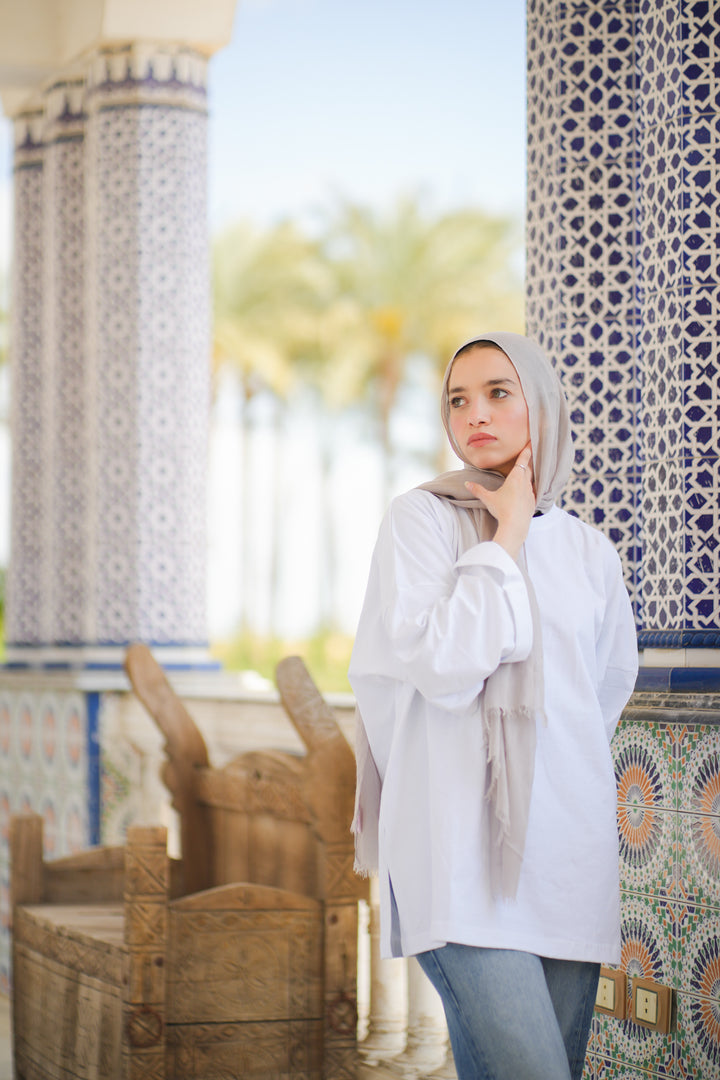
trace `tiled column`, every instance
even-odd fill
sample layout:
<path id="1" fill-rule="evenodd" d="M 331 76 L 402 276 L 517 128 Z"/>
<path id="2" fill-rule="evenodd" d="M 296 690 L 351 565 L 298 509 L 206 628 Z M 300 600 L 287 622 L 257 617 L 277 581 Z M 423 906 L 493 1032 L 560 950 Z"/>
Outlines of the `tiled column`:
<path id="1" fill-rule="evenodd" d="M 620 551 L 639 618 L 640 614 L 640 445 L 638 395 L 642 379 L 637 345 L 638 313 L 635 274 L 637 144 L 636 140 L 633 0 L 567 4 L 558 0 L 528 0 L 528 217 L 527 332 L 541 341 L 560 368 L 570 405 L 575 441 L 575 467 L 566 495 L 566 506 L 607 533 Z"/>
<path id="2" fill-rule="evenodd" d="M 46 356 L 44 349 L 44 263 L 43 224 L 45 215 L 43 113 L 39 111 L 17 117 L 14 126 L 14 249 L 11 332 L 13 356 L 12 381 L 12 419 L 13 461 L 11 527 L 11 559 L 8 580 L 6 634 L 9 641 L 35 645 L 46 639 L 49 626 L 48 602 L 50 521 L 48 500 L 50 451 L 44 389 L 47 385 Z"/>
<path id="3" fill-rule="evenodd" d="M 717 360 L 720 341 L 720 221 L 716 196 L 720 169 L 720 38 L 715 5 L 645 0 L 638 5 L 638 142 L 640 154 L 638 197 L 638 290 L 642 322 L 641 347 L 645 372 L 642 415 L 644 441 L 643 508 L 645 539 L 642 582 L 644 618 L 641 643 L 657 647 L 707 647 L 720 645 L 720 482 L 718 478 L 718 448 L 720 444 L 720 367 Z"/>
<path id="4" fill-rule="evenodd" d="M 88 358 L 84 340 L 84 248 L 85 230 L 84 85 L 83 81 L 57 83 L 47 92 L 45 113 L 44 222 L 44 272 L 43 287 L 45 371 L 45 448 L 48 479 L 47 508 L 49 521 L 48 622 L 43 640 L 73 646 L 86 644 L 90 628 L 86 625 L 91 605 L 86 576 L 94 507 L 89 466 L 91 451 L 90 419 L 92 412 L 87 383 Z"/>
<path id="5" fill-rule="evenodd" d="M 636 608 L 641 647 L 710 648 L 720 646 L 720 492 L 717 463 L 720 422 L 716 357 L 720 336 L 717 186 L 720 122 L 717 23 L 706 4 L 689 4 L 676 0 L 595 0 L 568 4 L 560 0 L 528 0 L 528 331 L 545 343 L 561 370 L 570 401 L 576 439 L 576 461 L 566 505 L 610 535 L 621 553 Z M 703 652 L 678 662 L 713 663 Z"/>
<path id="6" fill-rule="evenodd" d="M 87 273 L 87 343 L 94 365 L 96 523 L 92 569 L 94 641 L 120 645 L 135 638 L 163 646 L 191 646 L 205 643 L 205 485 L 209 399 L 209 285 L 206 192 L 206 61 L 188 51 L 152 50 L 139 45 L 97 55 L 90 69 L 87 94 L 88 226 Z"/>
<path id="7" fill-rule="evenodd" d="M 95 54 L 72 83 L 61 81 L 45 92 L 41 116 L 18 122 L 14 355 L 14 490 L 7 657 L 11 663 L 116 664 L 127 642 L 142 640 L 155 646 L 166 663 L 206 664 L 205 496 L 209 391 L 209 279 L 206 192 L 206 58 L 188 49 L 135 44 Z"/>

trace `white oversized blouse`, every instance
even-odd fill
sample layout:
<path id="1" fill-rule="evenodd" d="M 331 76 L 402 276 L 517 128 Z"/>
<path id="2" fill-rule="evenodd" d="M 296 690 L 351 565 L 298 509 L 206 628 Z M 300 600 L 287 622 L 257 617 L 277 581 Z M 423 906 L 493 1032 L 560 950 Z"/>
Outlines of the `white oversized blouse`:
<path id="1" fill-rule="evenodd" d="M 384 956 L 415 954 L 449 942 L 526 951 L 550 957 L 616 963 L 620 960 L 619 882 L 615 779 L 609 744 L 621 712 L 632 691 L 638 671 L 634 622 L 617 552 L 601 533 L 556 507 L 532 520 L 524 551 L 541 616 L 546 722 L 538 721 L 536 759 L 525 853 L 516 900 L 495 900 L 488 887 L 485 755 L 478 700 L 485 678 L 500 664 L 523 660 L 531 648 L 532 626 L 526 586 L 515 562 L 498 544 L 478 541 L 470 515 L 430 493 L 415 489 L 394 500 L 380 528 L 350 667 L 350 678 L 382 782 L 379 824 L 379 878 L 381 898 L 381 949 Z"/>

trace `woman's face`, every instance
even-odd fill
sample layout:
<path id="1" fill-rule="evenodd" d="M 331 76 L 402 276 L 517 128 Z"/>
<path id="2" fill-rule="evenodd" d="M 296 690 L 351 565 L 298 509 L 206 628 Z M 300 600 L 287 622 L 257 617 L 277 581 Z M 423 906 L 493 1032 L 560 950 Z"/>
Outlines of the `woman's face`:
<path id="1" fill-rule="evenodd" d="M 476 346 L 465 352 L 454 362 L 448 384 L 449 422 L 455 440 L 465 459 L 477 468 L 495 470 L 507 476 L 519 453 L 528 443 L 530 438 L 527 406 L 515 368 L 504 352 L 495 346 Z"/>

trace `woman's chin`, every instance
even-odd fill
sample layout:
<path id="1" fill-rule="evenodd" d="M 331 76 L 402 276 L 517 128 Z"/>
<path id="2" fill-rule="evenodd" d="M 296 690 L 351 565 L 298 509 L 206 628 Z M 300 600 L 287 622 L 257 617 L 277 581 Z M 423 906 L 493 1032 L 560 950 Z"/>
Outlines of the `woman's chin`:
<path id="1" fill-rule="evenodd" d="M 507 476 L 517 460 L 516 456 L 509 460 L 500 461 L 497 456 L 485 453 L 486 454 L 475 453 L 477 454 L 466 454 L 466 458 L 475 468 L 502 473 L 502 475 Z"/>

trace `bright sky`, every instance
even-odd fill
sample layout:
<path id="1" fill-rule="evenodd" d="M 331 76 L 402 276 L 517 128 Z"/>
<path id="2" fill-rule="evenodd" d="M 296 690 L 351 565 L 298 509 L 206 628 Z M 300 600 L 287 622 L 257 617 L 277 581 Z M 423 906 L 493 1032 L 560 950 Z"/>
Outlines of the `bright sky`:
<path id="1" fill-rule="evenodd" d="M 525 0 L 322 0 L 239 0 L 231 45 L 212 60 L 210 91 L 210 200 L 213 225 L 244 215 L 266 220 L 324 205 L 337 192 L 373 204 L 388 205 L 401 193 L 422 192 L 434 206 L 479 204 L 488 209 L 522 213 L 525 194 Z"/>
<path id="2" fill-rule="evenodd" d="M 243 216 L 265 223 L 290 215 L 310 214 L 339 194 L 388 207 L 400 194 L 420 192 L 434 208 L 471 204 L 522 215 L 525 190 L 525 0 L 328 0 L 238 0 L 232 43 L 212 59 L 210 69 L 210 213 L 212 229 Z M 10 240 L 10 124 L 0 120 L 0 269 L 6 267 Z"/>

